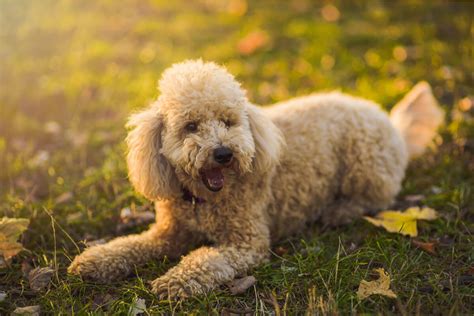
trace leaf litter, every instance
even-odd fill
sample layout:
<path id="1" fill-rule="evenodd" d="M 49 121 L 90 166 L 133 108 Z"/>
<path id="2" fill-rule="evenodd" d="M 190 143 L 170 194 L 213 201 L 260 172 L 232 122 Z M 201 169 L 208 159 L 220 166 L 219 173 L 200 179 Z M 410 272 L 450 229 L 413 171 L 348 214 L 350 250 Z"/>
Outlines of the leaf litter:
<path id="1" fill-rule="evenodd" d="M 30 287 L 33 291 L 38 292 L 48 288 L 50 284 L 55 271 L 51 268 L 50 267 L 46 267 L 40 268 L 39 267 L 32 270 L 28 273 L 28 278 Z"/>
<path id="2" fill-rule="evenodd" d="M 41 309 L 39 305 L 33 305 L 35 306 L 31 306 L 19 307 L 14 310 L 11 315 L 18 315 L 39 316 L 40 314 Z"/>
<path id="3" fill-rule="evenodd" d="M 128 316 L 135 316 L 146 313 L 147 308 L 146 306 L 145 299 L 139 298 L 135 298 L 131 305 L 129 310 L 128 312 Z"/>
<path id="4" fill-rule="evenodd" d="M 411 207 L 403 212 L 391 210 L 382 211 L 376 215 L 376 218 L 364 216 L 364 219 L 376 226 L 385 228 L 389 232 L 402 234 L 403 235 L 407 235 L 411 237 L 415 237 L 418 235 L 417 226 L 417 220 L 433 220 L 439 217 L 438 216 L 437 212 L 433 209 L 426 207 L 421 208 L 419 207 Z"/>
<path id="5" fill-rule="evenodd" d="M 20 236 L 27 228 L 29 224 L 29 219 L 21 218 L 13 218 L 3 217 L 0 221 L 0 258 L 3 260 L 0 260 L 0 267 L 2 267 L 9 263 L 12 257 L 19 253 L 20 251 L 24 249 L 22 244 L 17 241 Z"/>
<path id="6" fill-rule="evenodd" d="M 392 298 L 396 298 L 397 296 L 390 288 L 390 277 L 383 268 L 379 268 L 374 270 L 379 274 L 379 278 L 374 281 L 370 281 L 362 280 L 359 285 L 357 293 L 358 300 L 362 300 L 372 295 L 381 295 L 386 296 Z"/>

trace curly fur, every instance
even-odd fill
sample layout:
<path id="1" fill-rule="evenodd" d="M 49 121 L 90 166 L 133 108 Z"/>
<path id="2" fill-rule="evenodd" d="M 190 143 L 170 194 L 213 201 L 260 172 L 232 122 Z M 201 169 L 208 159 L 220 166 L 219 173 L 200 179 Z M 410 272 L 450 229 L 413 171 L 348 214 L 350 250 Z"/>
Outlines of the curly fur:
<path id="1" fill-rule="evenodd" d="M 206 63 L 199 60 L 177 64 L 165 71 L 160 82 L 161 95 L 156 102 L 142 112 L 132 115 L 128 123 L 130 130 L 127 140 L 129 150 L 127 158 L 130 179 L 136 190 L 156 203 L 156 224 L 148 231 L 141 234 L 118 238 L 108 244 L 91 247 L 72 261 L 69 272 L 99 281 L 108 282 L 130 273 L 136 265 L 165 256 L 176 258 L 185 254 L 180 263 L 152 282 L 152 291 L 162 297 L 182 298 L 207 292 L 266 260 L 271 242 L 299 231 L 309 222 L 319 220 L 328 225 L 344 224 L 361 215 L 387 207 L 399 191 L 409 157 L 410 139 L 407 127 L 395 127 L 387 114 L 372 102 L 338 93 L 318 94 L 298 98 L 266 108 L 261 108 L 251 104 L 237 81 L 223 68 L 213 63 Z M 202 170 L 216 165 L 211 153 L 217 146 L 227 146 L 234 154 L 233 163 L 222 170 L 226 185 L 218 192 L 212 192 L 203 184 Z M 206 202 L 196 204 L 183 198 L 183 189 Z M 205 241 L 213 243 L 186 254 L 192 244 Z M 191 133 L 185 130 L 189 122 L 197 122 L 197 130 Z M 428 120 L 419 110 L 415 116 L 419 121 Z M 428 86 L 419 93 L 432 96 Z M 397 121 L 404 118 L 397 109 Z M 438 126 L 430 126 L 431 133 Z"/>

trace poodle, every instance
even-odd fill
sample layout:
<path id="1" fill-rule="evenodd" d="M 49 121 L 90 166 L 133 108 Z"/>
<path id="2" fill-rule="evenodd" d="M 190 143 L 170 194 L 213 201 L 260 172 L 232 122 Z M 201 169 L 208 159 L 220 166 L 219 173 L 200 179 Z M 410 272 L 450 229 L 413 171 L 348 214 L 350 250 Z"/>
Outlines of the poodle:
<path id="1" fill-rule="evenodd" d="M 214 63 L 197 60 L 175 64 L 164 72 L 159 83 L 160 97 L 148 108 L 130 117 L 127 126 L 130 130 L 126 140 L 128 147 L 127 163 L 131 182 L 137 191 L 156 203 L 156 222 L 149 230 L 139 234 L 116 238 L 107 244 L 90 247 L 73 260 L 67 271 L 98 282 L 108 282 L 130 274 L 136 266 L 165 257 L 181 259 L 179 263 L 151 283 L 152 291 L 161 298 L 180 299 L 208 292 L 268 260 L 271 243 L 302 230 L 308 223 L 317 221 L 331 226 L 349 223 L 353 219 L 389 206 L 400 189 L 409 158 L 420 154 L 434 136 L 443 114 L 436 102 L 427 83 L 419 83 L 388 115 L 375 103 L 336 92 L 310 95 L 266 107 L 259 107 L 249 102 L 242 87 L 226 69 Z M 201 244 L 200 248 L 192 250 L 193 245 Z"/>

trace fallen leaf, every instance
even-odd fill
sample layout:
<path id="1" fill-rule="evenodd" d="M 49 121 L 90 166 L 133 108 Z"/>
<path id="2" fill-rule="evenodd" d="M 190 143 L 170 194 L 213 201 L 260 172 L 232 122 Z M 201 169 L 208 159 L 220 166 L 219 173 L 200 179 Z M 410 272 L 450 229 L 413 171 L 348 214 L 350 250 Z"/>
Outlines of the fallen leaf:
<path id="1" fill-rule="evenodd" d="M 116 229 L 117 233 L 121 233 L 131 228 L 148 224 L 155 222 L 155 213 L 151 211 L 136 212 L 132 212 L 131 208 L 125 207 L 127 208 L 122 209 L 120 215 L 120 223 L 118 224 Z"/>
<path id="2" fill-rule="evenodd" d="M 71 192 L 64 192 L 55 199 L 55 203 L 58 204 L 64 203 L 70 201 L 73 197 L 73 193 Z"/>
<path id="3" fill-rule="evenodd" d="M 411 241 L 414 246 L 423 250 L 427 252 L 432 254 L 436 254 L 435 245 L 436 247 L 436 242 L 424 242 L 417 240 L 413 240 Z"/>
<path id="4" fill-rule="evenodd" d="M 234 280 L 227 284 L 232 295 L 235 295 L 244 293 L 245 291 L 256 283 L 256 280 L 254 276 L 248 276 L 238 279 L 234 279 Z"/>
<path id="5" fill-rule="evenodd" d="M 275 254 L 277 254 L 279 256 L 283 256 L 288 253 L 288 249 L 284 247 L 280 246 L 274 249 Z"/>
<path id="6" fill-rule="evenodd" d="M 145 313 L 146 311 L 146 304 L 144 299 L 139 298 L 135 298 L 135 299 L 132 303 L 128 312 L 128 316 L 134 316 Z"/>
<path id="7" fill-rule="evenodd" d="M 468 272 L 470 275 L 474 275 L 474 266 L 471 266 L 468 271 Z"/>
<path id="8" fill-rule="evenodd" d="M 28 275 L 29 284 L 31 289 L 36 292 L 39 292 L 47 288 L 51 282 L 52 277 L 54 273 L 54 270 L 49 267 L 45 267 L 41 268 L 36 268 L 30 271 Z"/>
<path id="9" fill-rule="evenodd" d="M 421 209 L 418 207 L 412 207 L 402 212 L 389 210 L 378 213 L 375 218 L 364 216 L 364 219 L 376 226 L 385 228 L 387 231 L 404 235 L 408 235 L 412 237 L 416 237 L 418 233 L 417 230 L 417 220 L 433 220 L 437 218 L 437 214 L 435 210 L 427 207 Z"/>
<path id="10" fill-rule="evenodd" d="M 19 307 L 14 310 L 11 315 L 22 315 L 35 316 L 39 316 L 40 314 L 40 307 L 39 305 L 35 305 L 33 306 Z"/>
<path id="11" fill-rule="evenodd" d="M 379 279 L 372 281 L 368 281 L 362 280 L 359 285 L 357 293 L 358 300 L 362 300 L 372 295 L 376 294 L 386 296 L 392 298 L 396 298 L 397 296 L 393 291 L 389 289 L 390 287 L 390 278 L 383 268 L 379 268 L 374 270 L 379 274 Z"/>
<path id="12" fill-rule="evenodd" d="M 256 51 L 258 49 L 263 47 L 268 44 L 269 40 L 269 36 L 265 31 L 261 31 L 259 30 L 250 33 L 241 39 L 238 44 L 237 48 L 240 54 L 249 55 Z"/>
<path id="13" fill-rule="evenodd" d="M 3 217 L 0 221 L 0 256 L 4 260 L 0 260 L 0 267 L 6 265 L 10 260 L 14 256 L 23 249 L 23 245 L 17 242 L 17 241 L 20 236 L 27 228 L 29 224 L 29 219 L 21 218 L 11 218 Z"/>

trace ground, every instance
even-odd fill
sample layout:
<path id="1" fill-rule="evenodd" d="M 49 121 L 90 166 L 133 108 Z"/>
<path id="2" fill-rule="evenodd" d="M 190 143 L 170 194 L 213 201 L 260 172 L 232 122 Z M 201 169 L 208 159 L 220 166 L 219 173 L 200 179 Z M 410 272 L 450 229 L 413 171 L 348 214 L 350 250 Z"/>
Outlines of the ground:
<path id="1" fill-rule="evenodd" d="M 474 5 L 468 2 L 426 1 L 322 1 L 315 4 L 306 0 L 248 2 L 244 0 L 220 1 L 106 1 L 2 0 L 0 6 L 0 216 L 31 218 L 31 223 L 21 240 L 26 249 L 13 259 L 9 267 L 0 269 L 0 292 L 7 292 L 7 298 L 0 303 L 0 314 L 8 314 L 17 307 L 40 304 L 43 313 L 92 314 L 110 313 L 127 314 L 134 299 L 144 298 L 148 313 L 183 312 L 224 314 L 239 313 L 323 313 L 474 314 L 474 224 L 473 24 Z M 146 229 L 146 225 L 122 228 L 120 211 L 129 208 L 132 213 L 151 211 L 151 204 L 135 193 L 127 179 L 124 158 L 125 119 L 130 112 L 144 106 L 158 95 L 157 81 L 162 70 L 175 62 L 199 57 L 225 64 L 243 84 L 251 100 L 262 105 L 315 91 L 336 89 L 375 100 L 389 110 L 417 81 L 428 80 L 446 113 L 446 123 L 435 142 L 439 146 L 411 163 L 403 188 L 394 207 L 400 209 L 416 204 L 435 208 L 441 214 L 437 221 L 420 223 L 418 240 L 437 243 L 436 253 L 432 254 L 415 247 L 410 238 L 389 233 L 360 219 L 349 226 L 324 231 L 316 224 L 300 235 L 283 241 L 274 248 L 271 262 L 250 272 L 258 281 L 244 293 L 233 297 L 225 286 L 208 295 L 177 303 L 159 300 L 150 292 L 148 283 L 175 263 L 165 259 L 137 269 L 136 275 L 111 285 L 97 285 L 66 275 L 66 268 L 73 257 L 90 241 Z M 356 293 L 360 280 L 374 278 L 373 268 L 383 267 L 390 275 L 397 299 L 374 296 L 359 302 Z M 20 267 L 29 265 L 50 266 L 56 271 L 48 290 L 38 293 L 31 291 Z"/>

